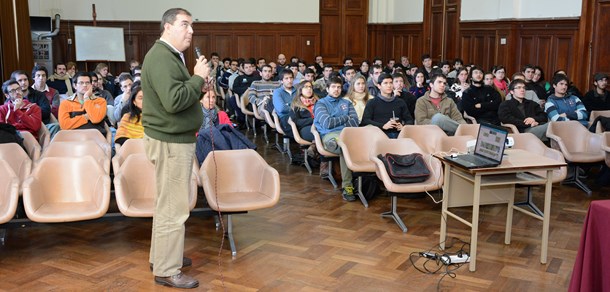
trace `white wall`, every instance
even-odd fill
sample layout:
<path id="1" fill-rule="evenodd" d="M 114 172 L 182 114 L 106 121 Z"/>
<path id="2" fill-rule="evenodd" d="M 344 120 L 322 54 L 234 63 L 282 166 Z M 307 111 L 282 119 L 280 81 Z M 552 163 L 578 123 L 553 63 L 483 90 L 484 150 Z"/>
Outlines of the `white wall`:
<path id="1" fill-rule="evenodd" d="M 30 16 L 52 16 L 59 12 L 63 20 L 92 20 L 92 4 L 96 4 L 97 21 L 109 20 L 160 21 L 163 12 L 170 8 L 179 6 L 188 10 L 192 14 L 195 21 L 208 22 L 268 22 L 315 23 L 319 22 L 319 0 L 313 0 L 190 0 L 173 1 L 143 0 L 104 0 L 100 1 L 82 0 L 29 0 Z"/>
<path id="2" fill-rule="evenodd" d="M 419 23 L 423 22 L 424 0 L 369 0 L 369 23 Z"/>
<path id="3" fill-rule="evenodd" d="M 582 0 L 497 0 L 493 1 L 487 0 L 462 0 L 461 7 L 461 15 L 460 19 L 464 21 L 488 20 L 507 19 L 529 19 L 552 18 L 572 18 L 581 16 Z"/>

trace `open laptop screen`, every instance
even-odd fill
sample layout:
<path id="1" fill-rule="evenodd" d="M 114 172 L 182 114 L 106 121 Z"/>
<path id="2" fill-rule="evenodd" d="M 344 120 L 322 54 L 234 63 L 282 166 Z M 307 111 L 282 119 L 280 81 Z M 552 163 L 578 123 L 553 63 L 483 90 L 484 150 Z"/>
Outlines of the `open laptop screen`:
<path id="1" fill-rule="evenodd" d="M 475 155 L 479 155 L 498 162 L 501 163 L 504 150 L 505 144 L 508 134 L 507 130 L 503 128 L 484 123 L 479 125 L 480 126 L 476 144 L 474 151 Z"/>

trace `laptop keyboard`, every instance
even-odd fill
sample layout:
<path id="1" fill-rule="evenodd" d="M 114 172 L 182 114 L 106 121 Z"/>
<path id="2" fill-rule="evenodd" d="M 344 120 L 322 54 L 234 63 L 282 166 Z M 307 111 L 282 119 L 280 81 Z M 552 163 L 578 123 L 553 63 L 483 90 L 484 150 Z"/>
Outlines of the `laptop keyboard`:
<path id="1" fill-rule="evenodd" d="M 474 164 L 477 165 L 482 164 L 486 164 L 491 162 L 492 161 L 472 155 L 463 155 L 458 157 L 460 158 L 460 159 Z"/>

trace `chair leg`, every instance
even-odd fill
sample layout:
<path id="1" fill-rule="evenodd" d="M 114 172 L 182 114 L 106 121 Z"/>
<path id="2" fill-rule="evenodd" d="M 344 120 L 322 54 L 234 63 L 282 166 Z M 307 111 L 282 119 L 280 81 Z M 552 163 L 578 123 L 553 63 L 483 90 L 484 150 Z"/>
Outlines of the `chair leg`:
<path id="1" fill-rule="evenodd" d="M 312 169 L 310 165 L 309 166 L 307 150 L 306 148 L 303 148 L 303 151 L 304 163 L 307 170 L 310 175 L 312 174 Z"/>
<path id="2" fill-rule="evenodd" d="M 532 197 L 532 193 L 531 186 L 528 186 L 527 189 L 527 196 L 526 201 L 518 202 L 514 203 L 515 206 L 526 206 L 530 208 L 533 212 L 540 216 L 543 216 L 543 212 L 534 204 Z"/>
<path id="3" fill-rule="evenodd" d="M 228 214 L 227 217 L 227 235 L 229 240 L 231 251 L 232 257 L 235 257 L 237 253 L 233 235 L 232 230 L 232 215 Z"/>
<path id="4" fill-rule="evenodd" d="M 332 168 L 333 162 L 332 160 L 328 160 L 328 165 L 329 163 L 328 170 L 328 178 L 331 183 L 335 189 L 339 186 L 338 185 L 333 176 L 333 172 Z"/>
<path id="5" fill-rule="evenodd" d="M 365 208 L 368 208 L 369 206 L 368 202 L 364 196 L 364 195 L 362 192 L 362 176 L 359 176 L 357 180 L 358 181 L 358 185 L 357 194 L 358 196 Z"/>
<path id="6" fill-rule="evenodd" d="M 215 222 L 215 229 L 218 231 L 220 227 L 220 222 L 219 217 L 218 215 L 214 215 L 213 217 Z"/>
<path id="7" fill-rule="evenodd" d="M 264 139 L 266 142 L 266 144 L 269 144 L 269 139 L 267 133 L 267 124 L 265 124 L 267 123 L 263 124 L 263 131 Z"/>
<path id="8" fill-rule="evenodd" d="M 577 166 L 572 166 L 574 170 L 573 175 L 572 177 L 563 181 L 562 184 L 573 184 L 578 188 L 585 192 L 588 198 L 592 195 L 592 191 L 584 182 L 580 180 L 579 175 L 580 167 L 576 165 Z"/>
<path id="9" fill-rule="evenodd" d="M 0 229 L 0 245 L 4 246 L 3 245 L 5 244 L 6 230 L 7 229 Z"/>
<path id="10" fill-rule="evenodd" d="M 257 135 L 256 120 L 256 119 L 253 115 L 252 120 L 252 124 L 253 136 L 256 137 Z M 246 118 L 247 120 L 247 117 Z"/>
<path id="11" fill-rule="evenodd" d="M 403 233 L 406 233 L 408 229 L 407 228 L 402 220 L 397 213 L 396 209 L 397 205 L 397 196 L 392 196 L 391 199 L 391 211 L 385 212 L 381 214 L 382 217 L 386 217 L 392 218 L 396 222 Z"/>
<path id="12" fill-rule="evenodd" d="M 277 131 L 275 134 L 275 144 L 273 145 L 283 156 L 284 152 L 280 144 L 279 143 L 279 135 Z"/>
<path id="13" fill-rule="evenodd" d="M 285 153 L 287 153 L 289 159 L 292 163 L 292 155 L 290 149 L 290 139 L 286 137 L 284 137 L 283 140 L 283 148 Z"/>

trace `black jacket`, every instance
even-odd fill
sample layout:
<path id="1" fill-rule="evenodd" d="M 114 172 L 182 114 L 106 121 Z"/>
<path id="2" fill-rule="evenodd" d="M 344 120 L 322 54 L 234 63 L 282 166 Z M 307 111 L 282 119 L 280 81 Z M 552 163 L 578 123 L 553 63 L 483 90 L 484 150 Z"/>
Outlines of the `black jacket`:
<path id="1" fill-rule="evenodd" d="M 525 115 L 518 109 L 519 101 L 514 98 L 501 103 L 498 110 L 498 116 L 501 122 L 507 124 L 512 124 L 516 126 L 521 133 L 526 129 L 530 127 L 523 122 L 528 117 L 534 118 L 539 124 L 543 124 L 547 122 L 548 118 L 544 110 L 535 102 L 525 99 L 523 101 Z"/>
<path id="2" fill-rule="evenodd" d="M 482 85 L 481 87 L 471 86 L 463 92 L 462 99 L 462 108 L 467 114 L 476 118 L 480 122 L 486 122 L 498 125 L 500 124 L 498 117 L 498 108 L 501 102 L 500 94 L 493 88 L 489 86 Z M 476 108 L 475 105 L 481 103 L 481 108 Z"/>

